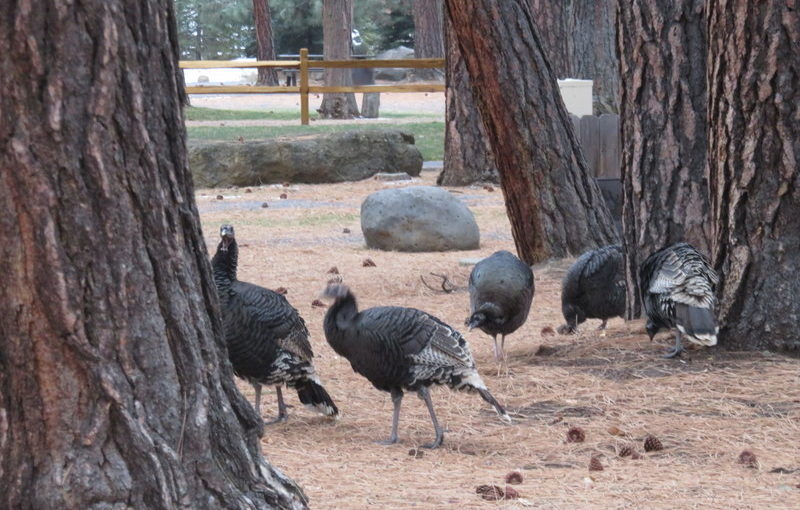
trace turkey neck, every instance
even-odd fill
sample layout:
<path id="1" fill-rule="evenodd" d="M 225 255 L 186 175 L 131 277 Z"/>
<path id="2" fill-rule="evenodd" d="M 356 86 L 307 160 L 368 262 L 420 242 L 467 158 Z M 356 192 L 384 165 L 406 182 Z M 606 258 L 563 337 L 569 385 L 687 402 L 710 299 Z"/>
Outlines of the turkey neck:
<path id="1" fill-rule="evenodd" d="M 217 251 L 212 260 L 213 273 L 215 284 L 220 294 L 229 291 L 234 281 L 236 281 L 237 275 L 238 247 L 234 238 L 229 245 L 227 251 L 222 249 L 222 242 L 219 243 Z"/>
<path id="2" fill-rule="evenodd" d="M 342 338 L 346 335 L 346 331 L 353 325 L 355 319 L 358 314 L 357 304 L 355 298 L 352 294 L 348 294 L 342 298 L 337 298 L 326 314 L 324 322 L 324 327 L 331 345 L 337 353 L 344 356 L 347 349 L 346 341 Z"/>

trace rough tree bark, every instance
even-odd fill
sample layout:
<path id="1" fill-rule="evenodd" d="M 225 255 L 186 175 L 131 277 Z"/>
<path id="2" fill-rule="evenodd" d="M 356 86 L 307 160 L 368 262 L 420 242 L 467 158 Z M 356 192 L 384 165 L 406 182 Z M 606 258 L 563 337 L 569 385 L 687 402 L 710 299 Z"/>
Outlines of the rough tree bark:
<path id="1" fill-rule="evenodd" d="M 412 12 L 414 23 L 414 52 L 415 58 L 444 58 L 444 51 L 443 0 L 413 0 L 412 5 Z M 415 69 L 414 74 L 417 79 L 424 80 L 437 80 L 442 78 L 442 73 L 440 69 Z"/>
<path id="2" fill-rule="evenodd" d="M 445 148 L 443 169 L 437 180 L 437 184 L 448 186 L 463 186 L 478 182 L 488 182 L 499 183 L 499 177 L 487 135 L 477 106 L 473 98 L 469 75 L 458 47 L 458 42 L 452 31 L 452 25 L 449 16 L 445 16 L 446 66 L 446 105 Z"/>
<path id="3" fill-rule="evenodd" d="M 616 31 L 615 0 L 529 0 L 533 14 L 541 35 L 546 54 L 558 79 L 568 78 L 593 79 L 594 109 L 596 113 L 618 112 L 620 80 L 619 75 L 619 65 L 616 53 L 615 37 Z"/>
<path id="4" fill-rule="evenodd" d="M 543 48 L 532 18 L 528 0 L 508 0 L 501 2 L 486 0 L 446 0 L 446 5 L 470 78 L 474 96 L 482 117 L 498 169 L 517 250 L 523 260 L 531 264 L 548 258 L 579 254 L 585 250 L 615 241 L 617 237 L 612 220 L 595 181 L 588 172 L 553 73 L 543 53 Z"/>
<path id="5" fill-rule="evenodd" d="M 323 54 L 325 60 L 334 60 L 349 59 L 351 55 L 352 0 L 323 0 Z M 318 111 L 322 118 L 349 119 L 360 115 L 354 93 L 325 93 L 320 107 Z M 325 69 L 325 86 L 348 86 L 352 84 L 351 69 Z"/>
<path id="6" fill-rule="evenodd" d="M 688 241 L 705 254 L 710 255 L 710 232 L 706 159 L 706 115 L 705 52 L 706 32 L 703 15 L 704 0 L 619 0 L 617 23 L 622 82 L 621 93 L 621 116 L 622 174 L 624 194 L 623 223 L 626 277 L 628 285 L 627 316 L 633 318 L 640 314 L 639 264 L 651 253 L 676 241 Z"/>
<path id="7" fill-rule="evenodd" d="M 800 3 L 782 0 L 711 0 L 707 4 L 709 53 L 708 85 L 709 155 L 712 215 L 714 227 L 713 258 L 722 282 L 719 291 L 720 344 L 735 349 L 778 349 L 799 353 L 800 295 L 800 137 L 800 62 L 797 51 L 800 46 Z"/>
<path id="8" fill-rule="evenodd" d="M 177 32 L 172 0 L 85 0 L 78 3 L 20 0 L 0 9 L 0 228 L 4 239 L 0 246 L 0 485 L 0 508 L 303 508 L 302 494 L 294 484 L 264 462 L 259 450 L 260 419 L 235 387 L 225 351 L 214 284 L 199 223 L 186 156 L 181 100 L 183 83 L 178 67 Z"/>
<path id="9" fill-rule="evenodd" d="M 272 23 L 270 9 L 268 0 L 253 0 L 253 10 L 257 51 L 257 60 L 275 60 L 276 56 L 273 41 L 273 36 Z M 277 72 L 275 68 L 263 68 L 258 68 L 258 74 L 257 85 L 278 86 Z"/>

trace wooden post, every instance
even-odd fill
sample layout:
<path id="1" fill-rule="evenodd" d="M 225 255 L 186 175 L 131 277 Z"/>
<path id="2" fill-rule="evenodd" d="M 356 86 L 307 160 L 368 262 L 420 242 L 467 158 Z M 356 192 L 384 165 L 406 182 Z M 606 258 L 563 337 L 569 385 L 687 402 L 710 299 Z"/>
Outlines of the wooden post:
<path id="1" fill-rule="evenodd" d="M 301 125 L 309 125 L 309 99 L 308 95 L 309 91 L 309 80 L 308 49 L 303 47 L 300 51 L 300 68 L 299 66 L 300 81 L 299 85 L 300 91 L 301 119 Z"/>

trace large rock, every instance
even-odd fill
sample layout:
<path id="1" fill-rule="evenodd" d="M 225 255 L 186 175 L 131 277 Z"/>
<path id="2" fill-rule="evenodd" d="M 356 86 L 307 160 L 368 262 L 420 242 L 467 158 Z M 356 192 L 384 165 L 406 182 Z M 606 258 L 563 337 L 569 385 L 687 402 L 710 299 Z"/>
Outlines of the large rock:
<path id="1" fill-rule="evenodd" d="M 374 71 L 374 79 L 394 81 L 400 81 L 406 78 L 411 70 L 407 68 L 376 68 Z M 403 45 L 387 50 L 378 54 L 375 58 L 379 60 L 414 59 L 414 50 Z"/>
<path id="2" fill-rule="evenodd" d="M 361 227 L 368 247 L 386 250 L 414 252 L 479 249 L 479 230 L 473 215 L 467 207 L 451 194 L 442 188 L 418 186 L 383 190 L 370 194 L 363 202 L 361 208 Z"/>
<path id="3" fill-rule="evenodd" d="M 192 142 L 189 146 L 189 164 L 197 187 L 245 186 L 286 182 L 303 183 L 324 183 L 363 180 L 379 172 L 404 172 L 414 176 L 419 175 L 422 165 L 422 157 L 414 142 L 413 135 L 398 131 L 369 130 L 319 135 L 287 137 L 257 141 L 233 142 Z"/>

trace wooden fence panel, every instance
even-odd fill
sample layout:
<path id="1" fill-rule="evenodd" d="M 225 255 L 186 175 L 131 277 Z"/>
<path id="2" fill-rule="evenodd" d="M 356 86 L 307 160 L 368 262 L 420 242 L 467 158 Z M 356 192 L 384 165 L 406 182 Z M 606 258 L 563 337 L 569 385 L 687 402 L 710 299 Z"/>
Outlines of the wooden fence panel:
<path id="1" fill-rule="evenodd" d="M 615 114 L 604 114 L 599 117 L 587 115 L 580 118 L 574 115 L 569 115 L 591 174 L 599 178 L 621 179 L 620 163 L 621 145 L 619 137 L 619 116 Z"/>

